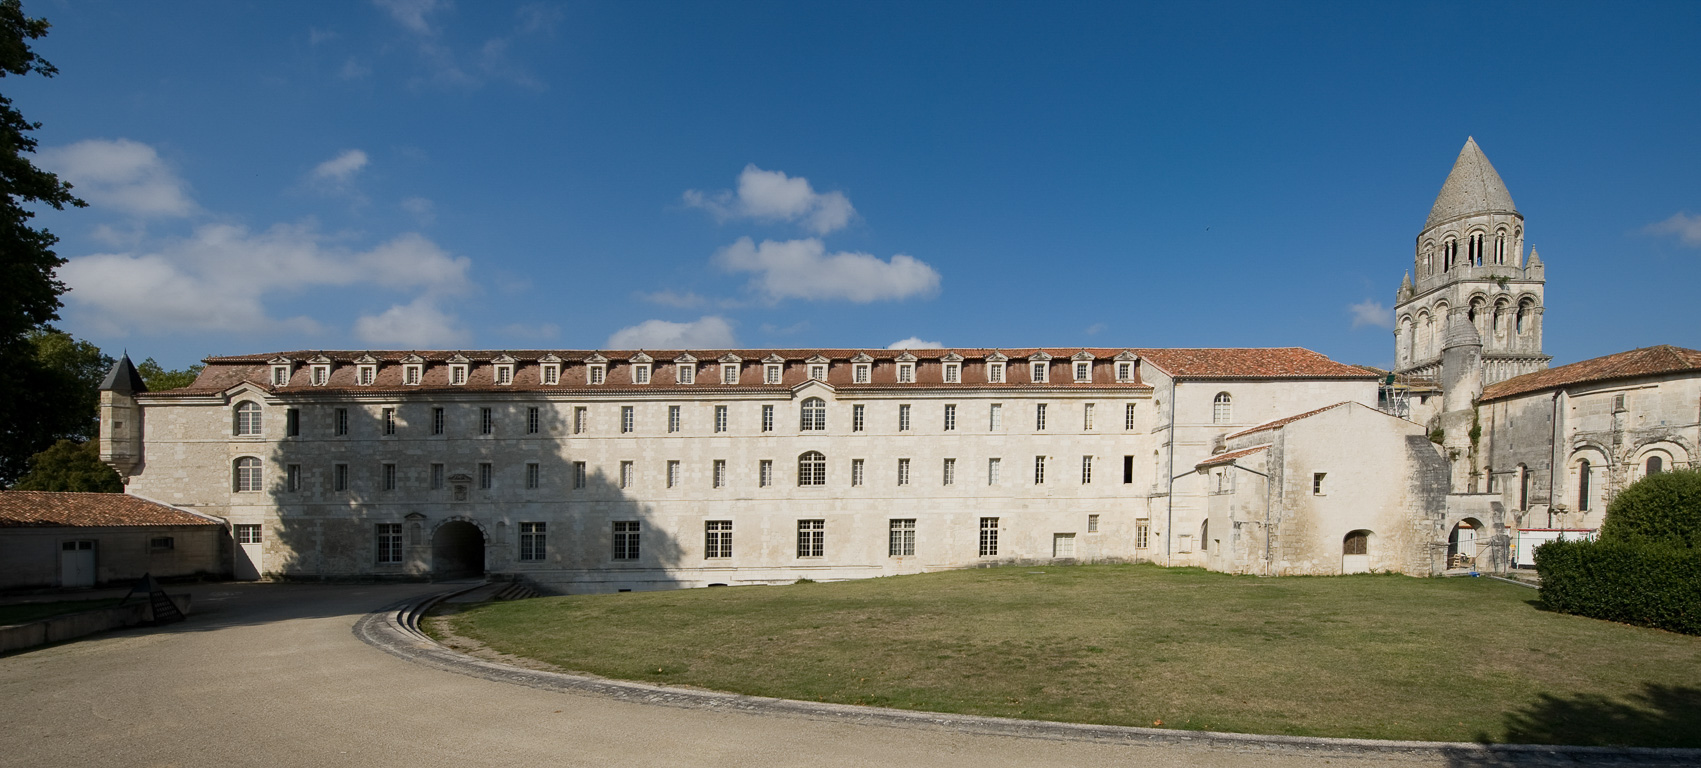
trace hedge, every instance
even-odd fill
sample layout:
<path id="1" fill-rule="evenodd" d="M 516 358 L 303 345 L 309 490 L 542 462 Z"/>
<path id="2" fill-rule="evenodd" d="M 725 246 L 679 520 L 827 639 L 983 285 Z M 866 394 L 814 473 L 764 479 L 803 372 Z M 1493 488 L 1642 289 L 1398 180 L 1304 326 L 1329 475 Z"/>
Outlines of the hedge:
<path id="1" fill-rule="evenodd" d="M 1572 541 L 1560 540 L 1541 545 L 1534 554 L 1541 579 L 1540 598 L 1552 610 L 1623 623 L 1647 626 L 1693 635 L 1701 635 L 1701 550 L 1668 545 L 1609 541 Z"/>
<path id="2" fill-rule="evenodd" d="M 1630 485 L 1616 495 L 1608 507 L 1600 535 L 1600 539 L 1637 543 L 1663 543 L 1681 547 L 1701 548 L 1701 473 L 1692 469 L 1650 475 Z"/>

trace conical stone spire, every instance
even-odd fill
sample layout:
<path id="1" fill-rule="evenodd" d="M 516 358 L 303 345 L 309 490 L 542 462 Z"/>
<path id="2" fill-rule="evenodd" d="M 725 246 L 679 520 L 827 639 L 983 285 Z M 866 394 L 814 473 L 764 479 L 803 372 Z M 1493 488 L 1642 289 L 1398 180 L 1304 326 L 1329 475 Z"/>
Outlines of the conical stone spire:
<path id="1" fill-rule="evenodd" d="M 1470 215 L 1493 213 L 1516 213 L 1516 208 L 1503 181 L 1473 138 L 1468 138 L 1441 190 L 1425 223 L 1426 230 L 1443 223 Z"/>

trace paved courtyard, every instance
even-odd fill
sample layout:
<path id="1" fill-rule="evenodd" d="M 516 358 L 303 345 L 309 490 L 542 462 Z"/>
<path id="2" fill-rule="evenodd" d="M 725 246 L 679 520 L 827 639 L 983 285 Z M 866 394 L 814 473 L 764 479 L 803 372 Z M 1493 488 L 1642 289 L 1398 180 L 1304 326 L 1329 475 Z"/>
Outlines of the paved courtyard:
<path id="1" fill-rule="evenodd" d="M 653 705 L 496 682 L 406 661 L 360 641 L 350 630 L 358 619 L 378 607 L 445 588 L 441 585 L 295 585 L 217 584 L 194 587 L 194 610 L 188 622 L 157 629 L 140 628 L 0 658 L 0 766 L 195 766 L 204 765 L 325 766 L 478 766 L 482 765 L 947 766 L 1085 765 L 1196 766 L 1446 766 L 1544 764 L 1536 756 L 1508 762 L 1505 756 L 1189 744 L 1112 744 L 966 733 L 939 726 L 904 727 Z"/>

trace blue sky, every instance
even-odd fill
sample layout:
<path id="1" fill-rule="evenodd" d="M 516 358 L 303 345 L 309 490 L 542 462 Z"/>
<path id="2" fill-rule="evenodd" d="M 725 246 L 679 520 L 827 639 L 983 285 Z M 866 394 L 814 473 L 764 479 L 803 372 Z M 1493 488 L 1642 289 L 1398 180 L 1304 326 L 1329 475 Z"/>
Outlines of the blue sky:
<path id="1" fill-rule="evenodd" d="M 1701 268 L 1701 4 L 1367 4 L 521 3 L 432 1 L 147 4 L 32 0 L 24 10 L 54 23 L 36 49 L 61 69 L 58 78 L 6 78 L 6 92 L 41 128 L 39 163 L 62 173 L 92 206 L 38 218 L 60 237 L 68 293 L 61 326 L 106 348 L 180 367 L 204 356 L 305 348 L 884 347 L 905 339 L 954 346 L 1306 346 L 1347 362 L 1386 365 L 1393 359 L 1388 310 L 1427 212 L 1466 136 L 1474 135 L 1504 178 L 1548 267 L 1546 347 L 1559 363 L 1662 342 L 1701 348 L 1694 296 Z"/>

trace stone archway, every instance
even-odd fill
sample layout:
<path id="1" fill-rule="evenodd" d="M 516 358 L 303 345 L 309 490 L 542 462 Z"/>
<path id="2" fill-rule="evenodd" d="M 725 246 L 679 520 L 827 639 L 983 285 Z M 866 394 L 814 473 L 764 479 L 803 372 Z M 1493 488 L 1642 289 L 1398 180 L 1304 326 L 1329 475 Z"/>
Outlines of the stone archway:
<path id="1" fill-rule="evenodd" d="M 432 573 L 435 578 L 455 578 L 484 576 L 486 567 L 485 558 L 486 537 L 480 526 L 463 519 L 453 519 L 443 523 L 436 528 L 432 537 Z"/>
<path id="2" fill-rule="evenodd" d="M 1448 557 L 1446 567 L 1450 569 L 1468 568 L 1476 570 L 1479 557 L 1485 548 L 1489 534 L 1480 520 L 1468 517 L 1459 521 L 1451 530 L 1448 540 Z"/>

